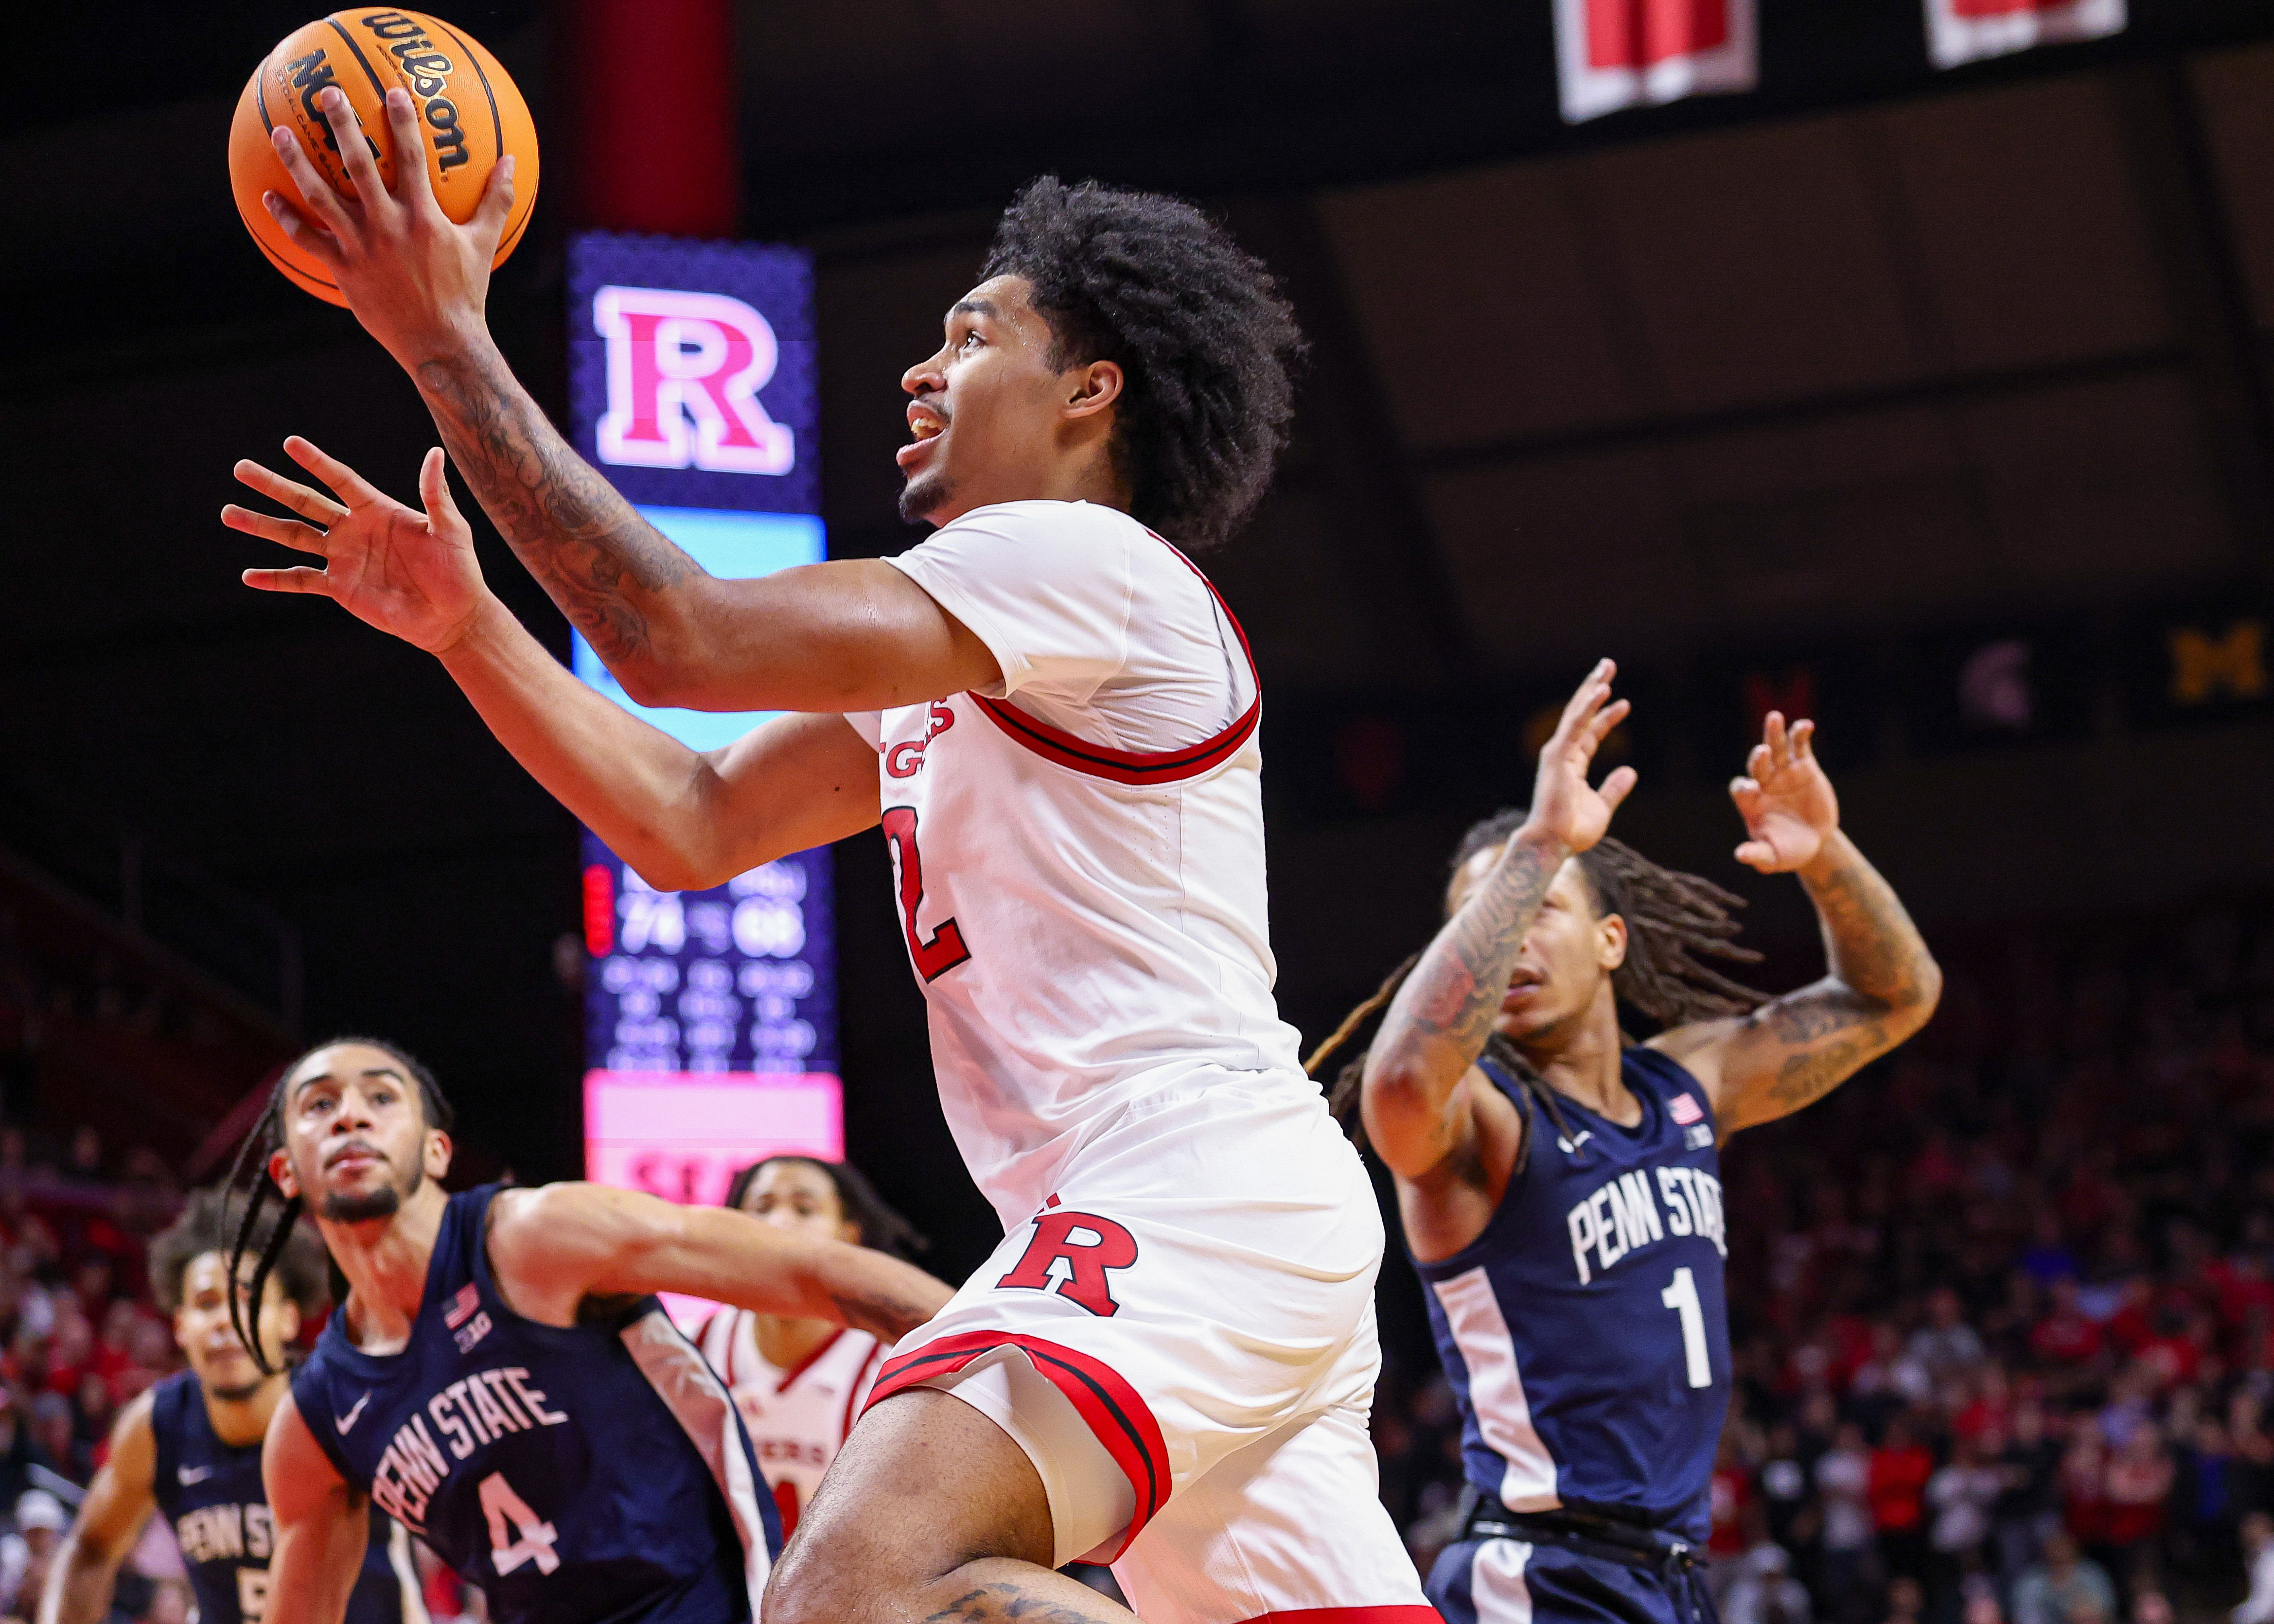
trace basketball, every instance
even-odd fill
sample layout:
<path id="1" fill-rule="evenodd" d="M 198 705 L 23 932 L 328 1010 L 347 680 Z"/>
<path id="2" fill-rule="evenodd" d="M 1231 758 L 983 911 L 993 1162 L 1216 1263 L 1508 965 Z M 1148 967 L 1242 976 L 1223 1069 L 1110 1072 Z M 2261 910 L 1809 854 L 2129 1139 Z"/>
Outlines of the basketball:
<path id="1" fill-rule="evenodd" d="M 538 154 L 534 125 L 519 90 L 492 54 L 471 37 L 428 14 L 402 10 L 340 11 L 292 32 L 272 50 L 247 81 L 234 114 L 229 151 L 232 190 L 242 220 L 267 259 L 294 283 L 335 305 L 347 304 L 324 264 L 293 243 L 260 199 L 270 190 L 297 202 L 299 192 L 271 145 L 271 132 L 281 124 L 293 130 L 321 174 L 345 197 L 354 192 L 331 131 L 315 100 L 321 89 L 336 86 L 347 97 L 386 184 L 394 185 L 396 159 L 382 101 L 388 86 L 401 85 L 420 109 L 425 163 L 436 198 L 448 218 L 462 224 L 474 214 L 494 164 L 506 153 L 516 157 L 512 211 L 492 264 L 503 263 L 524 232 L 538 190 Z"/>

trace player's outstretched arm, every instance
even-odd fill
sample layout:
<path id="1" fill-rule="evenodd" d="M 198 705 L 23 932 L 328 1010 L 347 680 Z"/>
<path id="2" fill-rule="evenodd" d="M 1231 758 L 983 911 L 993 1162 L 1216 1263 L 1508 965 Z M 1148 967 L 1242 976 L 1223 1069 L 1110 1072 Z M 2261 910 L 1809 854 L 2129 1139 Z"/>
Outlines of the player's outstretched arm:
<path id="1" fill-rule="evenodd" d="M 328 89 L 317 100 L 338 138 L 355 195 L 335 193 L 287 129 L 273 138 L 301 199 L 269 194 L 267 204 L 293 239 L 327 263 L 357 316 L 416 380 L 455 462 L 508 544 L 636 701 L 711 710 L 868 710 L 924 701 L 995 682 L 1002 673 L 985 645 L 900 572 L 870 560 L 813 566 L 750 582 L 714 579 L 652 527 L 568 444 L 511 373 L 486 329 L 484 311 L 491 259 L 511 207 L 510 159 L 494 170 L 476 215 L 460 227 L 440 212 L 424 165 L 401 163 L 393 192 L 381 180 L 344 96 Z M 418 150 L 418 116 L 406 94 L 390 89 L 386 109 L 397 150 Z"/>
<path id="2" fill-rule="evenodd" d="M 341 1624 L 365 1557 L 371 1523 L 366 1500 L 341 1477 L 300 1416 L 294 1397 L 288 1393 L 272 1419 L 263 1450 L 263 1477 L 276 1538 L 270 1566 L 267 1619 L 309 1624 Z"/>
<path id="3" fill-rule="evenodd" d="M 1813 751 L 1814 723 L 1804 719 L 1788 728 L 1781 714 L 1771 712 L 1743 775 L 1729 788 L 1749 833 L 1735 854 L 1760 873 L 1795 873 L 1816 907 L 1826 944 L 1830 972 L 1824 979 L 1771 1002 L 1750 1015 L 1675 1028 L 1653 1041 L 1696 1074 L 1712 1099 L 1723 1135 L 1795 1112 L 1823 1096 L 1870 1061 L 1894 1048 L 1926 1023 L 1939 999 L 1942 973 L 1894 891 L 1840 828 L 1837 796 Z"/>
<path id="4" fill-rule="evenodd" d="M 79 1514 L 50 1564 L 37 1613 L 37 1624 L 98 1624 L 109 1616 L 117 1571 L 136 1541 L 154 1504 L 155 1441 L 152 1424 L 153 1398 L 147 1390 L 122 1410 L 111 1432 L 109 1457 L 91 1484 Z"/>
<path id="5" fill-rule="evenodd" d="M 790 1231 L 727 1208 L 678 1206 L 643 1193 L 578 1182 L 501 1192 L 493 1206 L 488 1242 L 493 1269 L 516 1312 L 542 1323 L 573 1325 L 584 1298 L 674 1291 L 771 1314 L 827 1320 L 866 1330 L 886 1341 L 896 1340 L 934 1315 L 953 1293 L 925 1272 L 877 1252 Z"/>
<path id="6" fill-rule="evenodd" d="M 431 450 L 421 467 L 421 508 L 396 502 L 312 444 L 296 436 L 284 443 L 288 455 L 327 486 L 329 495 L 248 461 L 236 465 L 239 480 L 297 515 L 289 520 L 230 504 L 221 515 L 230 527 L 321 558 L 325 566 L 245 571 L 246 583 L 260 590 L 327 596 L 371 625 L 437 656 L 516 760 L 650 883 L 665 891 L 708 887 L 782 854 L 829 842 L 874 824 L 878 817 L 874 752 L 839 715 L 781 717 L 723 749 L 698 754 L 592 691 L 551 655 L 485 585 L 469 530 L 450 496 L 442 450 Z"/>
<path id="7" fill-rule="evenodd" d="M 1637 780 L 1632 768 L 1619 768 L 1597 790 L 1587 775 L 1600 741 L 1629 713 L 1629 702 L 1612 699 L 1613 661 L 1601 661 L 1570 701 L 1540 758 L 1530 815 L 1486 876 L 1434 939 L 1394 999 L 1367 1056 L 1361 1107 L 1369 1140 L 1400 1178 L 1411 1182 L 1473 1182 L 1480 1103 L 1498 1094 L 1475 1069 L 1499 1012 L 1526 934 L 1562 862 L 1603 838 L 1614 811 Z M 1521 1132 L 1511 1111 L 1506 1124 L 1510 1134 Z"/>

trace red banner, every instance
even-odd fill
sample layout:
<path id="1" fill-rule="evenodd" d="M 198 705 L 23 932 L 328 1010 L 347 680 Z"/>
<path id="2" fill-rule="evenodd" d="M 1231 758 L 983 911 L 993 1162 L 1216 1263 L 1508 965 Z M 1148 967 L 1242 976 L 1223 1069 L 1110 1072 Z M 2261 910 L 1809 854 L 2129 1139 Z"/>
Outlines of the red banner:
<path id="1" fill-rule="evenodd" d="M 2127 26 L 2127 0 L 1925 0 L 1931 56 L 1938 68 L 1949 68 L 2045 44 L 2102 38 L 2121 32 Z"/>
<path id="2" fill-rule="evenodd" d="M 1696 94 L 1751 90 L 1758 80 L 1754 0 L 1556 0 L 1555 14 L 1562 115 L 1573 124 L 1626 108 L 1661 103 Z M 1955 0 L 1959 4 L 1989 4 L 1995 0 Z"/>

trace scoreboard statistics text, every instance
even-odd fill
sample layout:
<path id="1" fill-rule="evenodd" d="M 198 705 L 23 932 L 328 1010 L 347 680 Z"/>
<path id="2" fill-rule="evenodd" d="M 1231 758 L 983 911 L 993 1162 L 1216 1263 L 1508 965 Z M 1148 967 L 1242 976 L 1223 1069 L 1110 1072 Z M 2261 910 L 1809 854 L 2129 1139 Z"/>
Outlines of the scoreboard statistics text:
<path id="1" fill-rule="evenodd" d="M 685 1202 L 718 1202 L 737 1168 L 779 1151 L 842 1156 L 831 865 L 826 852 L 797 853 L 698 892 L 657 891 L 588 831 L 583 838 L 583 922 L 587 950 L 585 1123 L 587 1177 Z M 659 530 L 715 576 L 750 577 L 825 558 L 816 442 L 817 416 L 810 259 L 796 249 L 589 234 L 569 246 L 572 435 L 578 447 Z M 725 746 L 767 718 L 642 706 L 629 698 L 579 635 L 571 655 L 576 675 L 615 703 L 699 751 Z"/>

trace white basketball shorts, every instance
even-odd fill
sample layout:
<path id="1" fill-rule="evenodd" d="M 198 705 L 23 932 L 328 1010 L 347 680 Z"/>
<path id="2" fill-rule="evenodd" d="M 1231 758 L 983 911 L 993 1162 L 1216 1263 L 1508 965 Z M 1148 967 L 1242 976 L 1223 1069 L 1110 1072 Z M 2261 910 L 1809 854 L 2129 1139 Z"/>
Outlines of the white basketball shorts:
<path id="1" fill-rule="evenodd" d="M 993 1418 L 1029 1455 L 1050 1498 L 1058 1561 L 1110 1561 L 1133 1608 L 1150 1624 L 1438 1624 L 1396 1529 L 1381 1505 L 1367 1422 L 1380 1358 L 1372 1299 L 1384 1233 L 1367 1172 L 1313 1089 L 1247 1074 L 1214 1072 L 1136 1106 L 1076 1156 L 1041 1211 L 1014 1230 L 936 1319 L 905 1340 L 877 1377 L 871 1405 L 918 1385 L 949 1391 Z"/>

